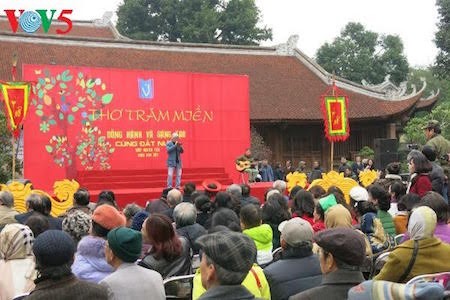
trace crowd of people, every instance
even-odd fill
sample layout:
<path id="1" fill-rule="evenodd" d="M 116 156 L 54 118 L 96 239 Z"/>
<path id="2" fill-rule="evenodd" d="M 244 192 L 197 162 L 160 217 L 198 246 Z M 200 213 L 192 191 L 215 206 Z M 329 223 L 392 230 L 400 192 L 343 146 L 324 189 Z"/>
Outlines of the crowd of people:
<path id="1" fill-rule="evenodd" d="M 213 187 L 199 191 L 194 183 L 185 183 L 182 189 L 165 188 L 159 199 L 148 201 L 145 208 L 133 203 L 120 209 L 112 191 L 102 191 L 94 202 L 88 190 L 80 188 L 74 195 L 74 206 L 59 217 L 50 215 L 52 202 L 45 195 L 31 194 L 26 200 L 27 212 L 18 214 L 14 209 L 14 196 L 6 191 L 0 192 L 0 299 L 166 299 L 174 286 L 164 286 L 164 280 L 184 275 L 192 275 L 192 286 L 189 294 L 195 299 L 377 299 L 377 293 L 387 293 L 394 299 L 411 299 L 418 295 L 425 299 L 442 299 L 449 275 L 438 283 L 407 283 L 422 275 L 450 271 L 450 243 L 449 210 L 445 176 L 434 161 L 437 155 L 433 147 L 424 147 L 423 151 L 412 150 L 407 158 L 411 178 L 406 183 L 399 175 L 399 163 L 390 163 L 381 177 L 368 187 L 354 186 L 346 196 L 339 187 L 333 186 L 325 190 L 317 185 L 305 189 L 297 185 L 288 192 L 284 180 L 275 180 L 262 199 L 253 198 L 249 184 L 232 184 L 223 191 Z M 355 170 L 364 170 L 363 161 L 360 166 Z"/>

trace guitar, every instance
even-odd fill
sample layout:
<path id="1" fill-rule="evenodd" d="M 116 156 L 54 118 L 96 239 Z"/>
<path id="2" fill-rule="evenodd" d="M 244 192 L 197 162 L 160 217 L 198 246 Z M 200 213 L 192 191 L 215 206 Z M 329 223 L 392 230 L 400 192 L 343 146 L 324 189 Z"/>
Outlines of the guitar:
<path id="1" fill-rule="evenodd" d="M 236 170 L 240 172 L 244 171 L 246 169 L 251 168 L 254 163 L 253 163 L 249 161 L 240 161 L 236 163 Z"/>

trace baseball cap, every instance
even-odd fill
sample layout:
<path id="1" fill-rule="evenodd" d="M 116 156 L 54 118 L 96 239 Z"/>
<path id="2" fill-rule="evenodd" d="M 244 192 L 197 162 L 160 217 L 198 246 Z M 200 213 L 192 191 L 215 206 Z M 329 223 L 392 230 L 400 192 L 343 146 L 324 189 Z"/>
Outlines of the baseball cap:
<path id="1" fill-rule="evenodd" d="M 301 218 L 297 217 L 283 222 L 278 226 L 278 229 L 281 233 L 281 237 L 286 243 L 292 247 L 296 247 L 307 241 L 312 241 L 313 237 L 313 230 L 309 222 Z"/>

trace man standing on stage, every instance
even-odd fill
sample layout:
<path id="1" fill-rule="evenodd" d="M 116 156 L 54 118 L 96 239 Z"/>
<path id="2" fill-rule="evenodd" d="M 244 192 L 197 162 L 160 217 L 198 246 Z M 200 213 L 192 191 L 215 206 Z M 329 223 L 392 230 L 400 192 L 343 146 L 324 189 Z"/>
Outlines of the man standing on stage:
<path id="1" fill-rule="evenodd" d="M 245 172 L 249 174 L 249 182 L 255 182 L 256 176 L 258 175 L 258 171 L 255 169 L 254 160 L 250 148 L 247 148 L 244 154 L 236 159 L 236 164 L 238 165 L 241 163 L 248 163 L 248 167 L 241 171 Z"/>
<path id="2" fill-rule="evenodd" d="M 167 141 L 166 147 L 168 155 L 167 163 L 168 169 L 167 187 L 172 189 L 173 174 L 176 169 L 176 177 L 175 188 L 178 189 L 180 188 L 182 171 L 181 153 L 185 152 L 184 151 L 182 145 L 179 141 L 178 133 L 174 132 L 172 135 L 172 139 L 168 142 Z"/>

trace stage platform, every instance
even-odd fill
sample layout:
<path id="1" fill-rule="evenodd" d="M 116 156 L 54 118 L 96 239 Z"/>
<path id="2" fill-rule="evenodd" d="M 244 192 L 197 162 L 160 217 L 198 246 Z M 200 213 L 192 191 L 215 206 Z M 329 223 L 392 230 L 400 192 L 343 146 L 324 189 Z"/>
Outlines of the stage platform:
<path id="1" fill-rule="evenodd" d="M 96 202 L 99 193 L 103 190 L 111 190 L 115 193 L 117 201 L 120 207 L 124 207 L 128 203 L 135 203 L 144 207 L 146 202 L 157 199 L 161 196 L 162 190 L 166 187 L 167 169 L 153 169 L 151 170 L 126 170 L 104 171 L 85 171 L 79 172 L 76 179 L 80 184 L 81 187 L 88 189 L 91 195 L 91 200 Z M 203 190 L 201 183 L 206 179 L 214 180 L 222 183 L 222 190 L 234 182 L 223 168 L 183 168 L 182 185 L 188 182 L 192 182 L 196 184 L 198 190 Z M 252 195 L 263 201 L 265 191 L 272 186 L 272 182 L 263 182 L 250 184 Z"/>

